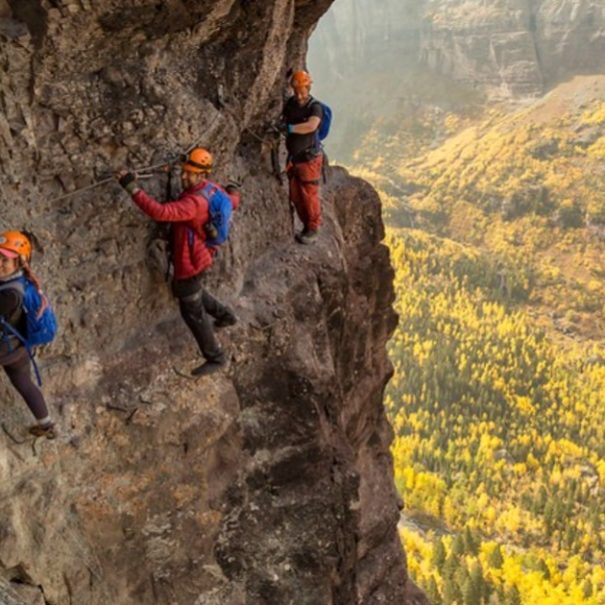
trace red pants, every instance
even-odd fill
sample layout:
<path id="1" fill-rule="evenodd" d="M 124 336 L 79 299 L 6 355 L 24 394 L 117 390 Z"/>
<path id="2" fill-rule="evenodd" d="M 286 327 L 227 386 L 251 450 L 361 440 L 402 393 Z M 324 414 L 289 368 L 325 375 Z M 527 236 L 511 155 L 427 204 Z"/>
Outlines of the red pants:
<path id="1" fill-rule="evenodd" d="M 321 214 L 319 194 L 319 188 L 321 177 L 321 173 L 323 158 L 323 153 L 307 162 L 294 164 L 290 163 L 287 170 L 289 181 L 289 190 L 290 200 L 293 204 L 302 223 L 307 230 L 317 230 L 321 223 Z"/>

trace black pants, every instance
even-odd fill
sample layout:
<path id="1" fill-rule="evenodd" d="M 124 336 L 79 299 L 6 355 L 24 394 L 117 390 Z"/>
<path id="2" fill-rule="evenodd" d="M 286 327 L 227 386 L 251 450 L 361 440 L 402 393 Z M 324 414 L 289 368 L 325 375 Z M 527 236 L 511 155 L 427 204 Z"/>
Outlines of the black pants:
<path id="1" fill-rule="evenodd" d="M 223 362 L 225 358 L 215 336 L 212 318 L 221 319 L 232 317 L 234 313 L 202 288 L 200 275 L 184 280 L 174 280 L 172 287 L 174 295 L 178 299 L 181 316 L 192 333 L 204 358 L 209 361 Z"/>
<path id="2" fill-rule="evenodd" d="M 10 381 L 26 403 L 37 420 L 41 420 L 49 417 L 49 412 L 42 393 L 36 384 L 32 381 L 31 374 L 31 363 L 26 350 L 22 347 L 15 351 L 2 357 L 2 366 Z"/>

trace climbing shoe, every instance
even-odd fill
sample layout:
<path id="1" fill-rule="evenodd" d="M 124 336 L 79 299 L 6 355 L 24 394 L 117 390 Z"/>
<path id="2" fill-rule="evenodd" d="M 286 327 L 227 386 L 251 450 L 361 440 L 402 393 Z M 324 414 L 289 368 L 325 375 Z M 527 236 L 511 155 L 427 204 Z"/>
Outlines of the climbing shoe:
<path id="1" fill-rule="evenodd" d="M 296 234 L 295 238 L 297 242 L 307 245 L 314 243 L 316 239 L 318 234 L 317 230 L 306 229 L 301 232 Z"/>
<path id="2" fill-rule="evenodd" d="M 52 440 L 56 438 L 56 433 L 55 429 L 54 424 L 50 424 L 46 425 L 34 425 L 29 427 L 28 432 L 32 435 L 36 437 L 45 437 Z"/>
<path id="3" fill-rule="evenodd" d="M 232 314 L 229 314 L 222 317 L 218 318 L 214 320 L 214 327 L 218 329 L 229 327 L 235 325 L 238 321 L 236 316 Z"/>
<path id="4" fill-rule="evenodd" d="M 207 376 L 216 372 L 220 370 L 227 365 L 225 361 L 206 361 L 205 363 L 195 368 L 191 371 L 191 375 L 195 377 L 200 377 Z"/>

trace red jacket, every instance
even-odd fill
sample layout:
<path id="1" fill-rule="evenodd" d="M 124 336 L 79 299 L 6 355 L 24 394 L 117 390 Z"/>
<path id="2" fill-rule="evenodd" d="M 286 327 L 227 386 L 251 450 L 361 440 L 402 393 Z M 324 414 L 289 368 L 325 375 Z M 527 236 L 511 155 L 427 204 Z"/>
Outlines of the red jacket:
<path id="1" fill-rule="evenodd" d="M 186 279 L 199 274 L 210 267 L 213 259 L 211 252 L 205 244 L 206 236 L 203 227 L 209 218 L 208 203 L 204 196 L 195 194 L 204 188 L 209 181 L 205 181 L 191 189 L 185 191 L 177 200 L 161 204 L 142 190 L 137 191 L 132 197 L 134 202 L 140 207 L 143 212 L 158 222 L 172 222 L 172 256 L 175 272 L 174 279 Z M 228 194 L 235 210 L 239 205 L 239 193 Z M 213 183 L 215 187 L 223 189 Z"/>

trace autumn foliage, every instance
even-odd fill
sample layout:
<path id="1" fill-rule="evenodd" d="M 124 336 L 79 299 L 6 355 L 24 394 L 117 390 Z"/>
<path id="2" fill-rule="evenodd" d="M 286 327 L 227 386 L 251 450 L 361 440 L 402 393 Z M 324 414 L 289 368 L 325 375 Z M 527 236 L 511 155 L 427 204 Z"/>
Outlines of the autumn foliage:
<path id="1" fill-rule="evenodd" d="M 501 109 L 481 114 L 470 124 L 468 116 L 441 115 L 438 129 L 434 113 L 423 132 L 424 146 L 394 129 L 385 134 L 377 128 L 365 141 L 353 171 L 373 182 L 382 196 L 396 278 L 398 328 L 389 346 L 395 373 L 385 400 L 396 433 L 393 448 L 396 482 L 406 504 L 401 530 L 413 576 L 436 605 L 599 605 L 605 602 L 605 167 L 605 77 L 587 77 L 562 86 L 545 99 L 510 113 Z M 430 128 L 439 136 L 428 144 Z"/>

